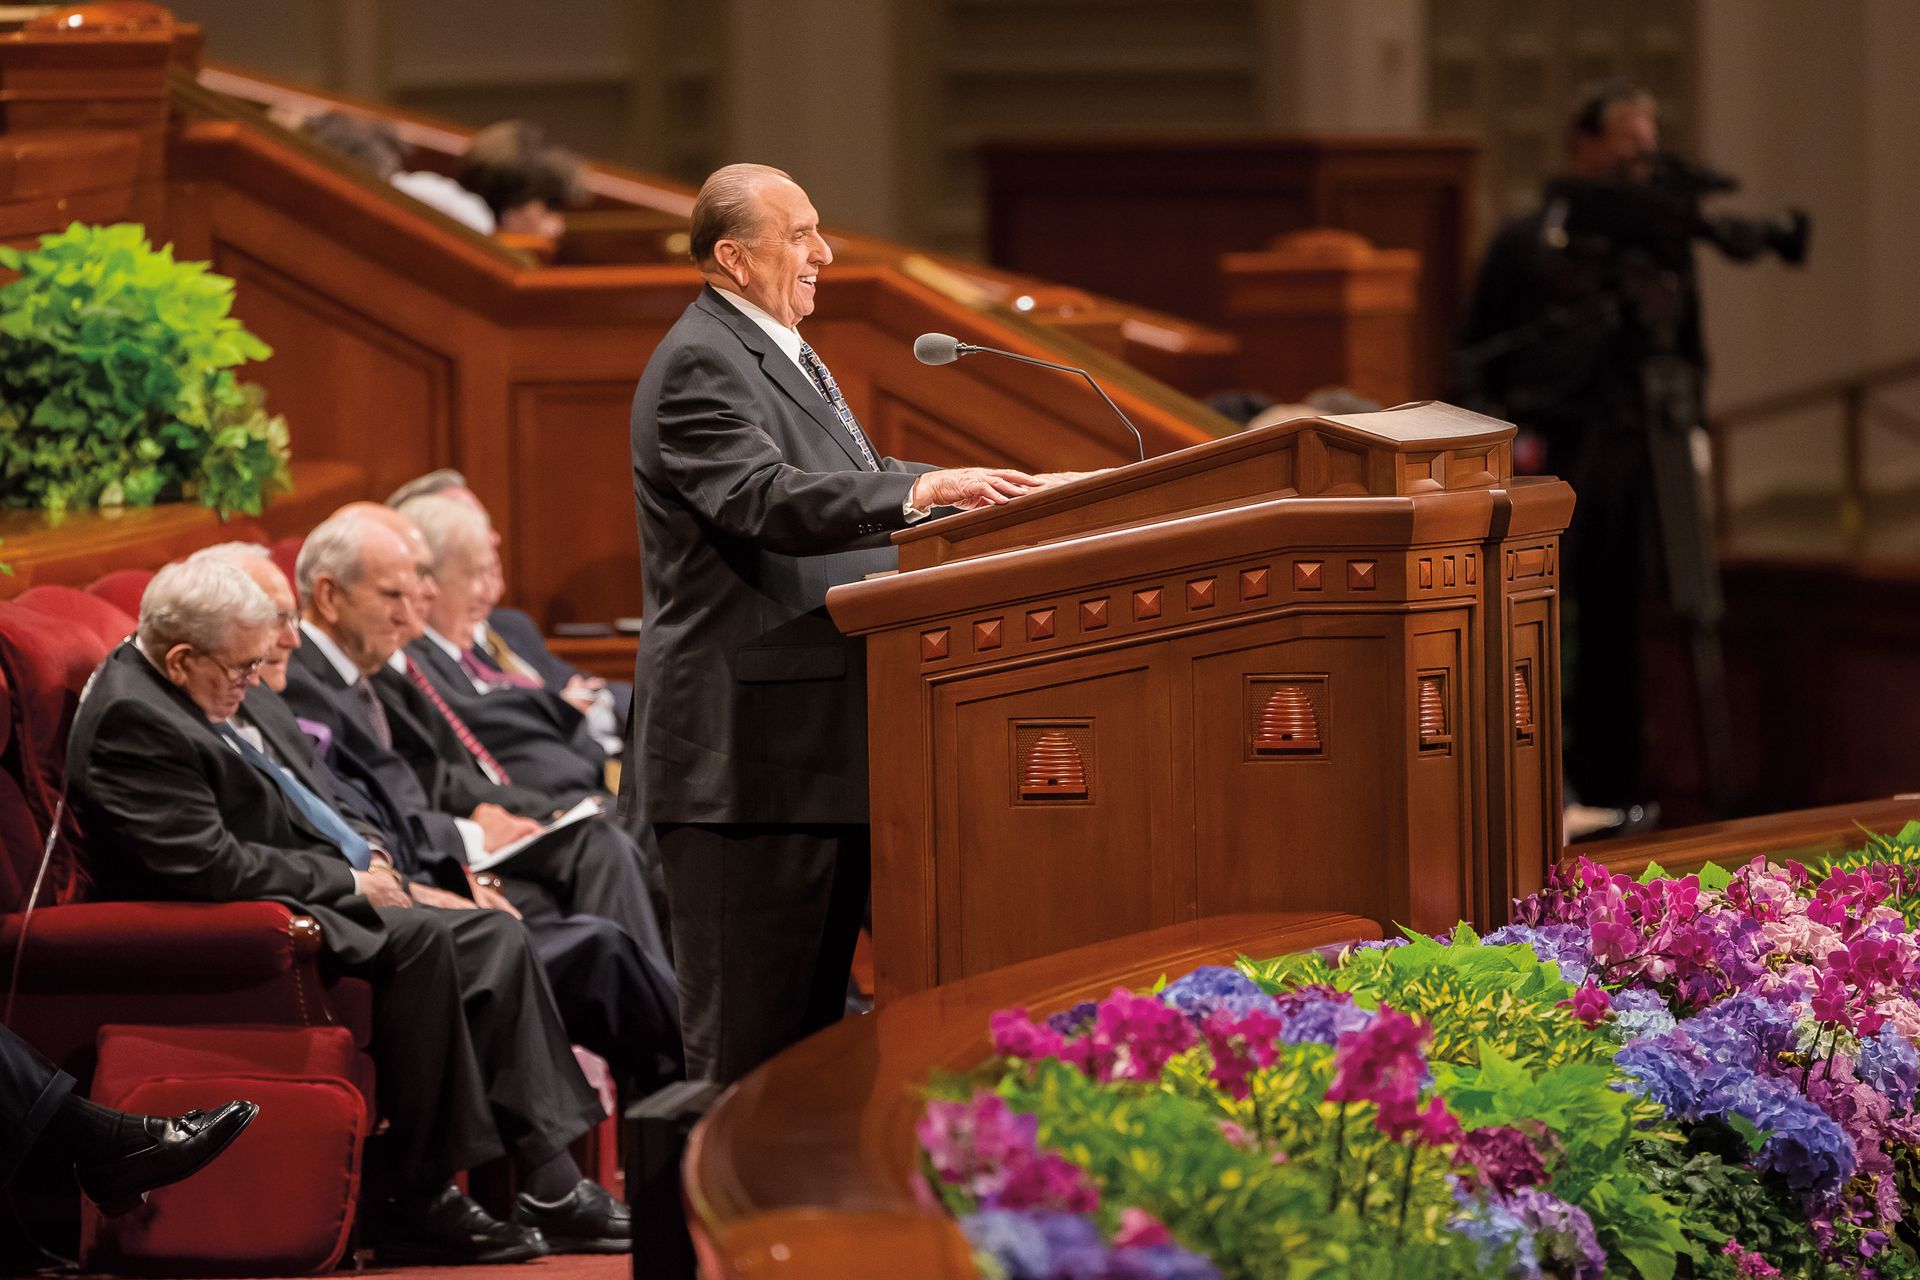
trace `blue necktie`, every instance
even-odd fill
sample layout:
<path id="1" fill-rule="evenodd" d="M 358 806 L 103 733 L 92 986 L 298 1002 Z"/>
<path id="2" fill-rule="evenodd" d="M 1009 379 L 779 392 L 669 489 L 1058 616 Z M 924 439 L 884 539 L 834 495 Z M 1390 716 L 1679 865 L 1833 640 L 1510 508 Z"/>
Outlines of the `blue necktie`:
<path id="1" fill-rule="evenodd" d="M 879 470 L 875 455 L 831 374 L 808 343 L 803 341 L 799 350 L 799 361 L 816 387 L 834 410 L 869 467 Z"/>
<path id="2" fill-rule="evenodd" d="M 272 761 L 229 725 L 224 723 L 215 727 L 237 749 L 242 758 L 269 777 L 289 800 L 317 830 L 337 845 L 355 870 L 367 870 L 371 863 L 371 847 L 368 841 L 356 832 L 329 806 L 305 786 L 288 770 Z"/>

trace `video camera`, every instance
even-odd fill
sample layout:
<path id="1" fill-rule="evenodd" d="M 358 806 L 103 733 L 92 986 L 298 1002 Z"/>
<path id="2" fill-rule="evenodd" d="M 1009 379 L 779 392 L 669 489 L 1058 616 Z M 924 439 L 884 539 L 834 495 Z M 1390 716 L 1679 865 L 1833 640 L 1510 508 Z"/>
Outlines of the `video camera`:
<path id="1" fill-rule="evenodd" d="M 1569 237 L 1598 238 L 1618 246 L 1642 248 L 1664 264 L 1684 266 L 1688 245 L 1695 240 L 1707 242 L 1731 259 L 1745 262 L 1771 252 L 1789 265 L 1799 265 L 1807 255 L 1811 219 L 1802 209 L 1790 208 L 1771 218 L 1705 214 L 1700 206 L 1704 198 L 1739 190 L 1737 179 L 1669 151 L 1653 155 L 1646 181 L 1598 181 L 1565 177 L 1553 183 L 1549 194 L 1566 202 L 1561 226 Z"/>

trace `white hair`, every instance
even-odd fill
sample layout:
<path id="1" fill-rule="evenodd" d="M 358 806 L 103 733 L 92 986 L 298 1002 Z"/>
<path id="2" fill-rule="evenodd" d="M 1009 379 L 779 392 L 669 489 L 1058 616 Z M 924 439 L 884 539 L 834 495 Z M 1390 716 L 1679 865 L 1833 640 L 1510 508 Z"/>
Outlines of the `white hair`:
<path id="1" fill-rule="evenodd" d="M 223 646 L 233 627 L 270 627 L 279 616 L 273 602 L 246 572 L 230 561 L 197 556 L 163 567 L 148 584 L 142 596 L 137 636 L 140 647 L 157 664 L 174 645 L 185 643 L 202 653 L 211 653 Z"/>
<path id="2" fill-rule="evenodd" d="M 439 495 L 414 496 L 401 504 L 398 511 L 419 529 L 431 552 L 436 570 L 442 569 L 449 557 L 464 544 L 471 545 L 483 553 L 489 545 L 490 519 L 469 503 Z"/>
<path id="3" fill-rule="evenodd" d="M 331 577 L 340 587 L 351 587 L 359 581 L 363 571 L 363 549 L 368 530 L 379 526 L 375 518 L 367 512 L 346 510 L 337 512 L 317 526 L 306 536 L 296 561 L 295 580 L 301 601 L 312 601 L 315 584 L 321 576 Z"/>
<path id="4" fill-rule="evenodd" d="M 397 509 L 410 499 L 438 494 L 450 489 L 466 489 L 470 487 L 466 478 L 460 471 L 444 467 L 407 481 L 386 498 L 385 505 Z"/>
<path id="5" fill-rule="evenodd" d="M 247 541 L 230 541 L 201 548 L 188 557 L 189 563 L 213 560 L 238 564 L 250 559 L 271 559 L 271 553 L 267 547 L 259 543 Z"/>

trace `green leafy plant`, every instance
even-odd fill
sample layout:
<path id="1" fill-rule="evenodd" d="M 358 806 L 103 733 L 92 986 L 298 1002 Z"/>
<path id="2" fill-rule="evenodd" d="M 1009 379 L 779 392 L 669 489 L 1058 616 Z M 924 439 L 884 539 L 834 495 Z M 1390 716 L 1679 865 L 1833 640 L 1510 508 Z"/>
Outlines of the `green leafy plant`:
<path id="1" fill-rule="evenodd" d="M 154 250 L 137 224 L 91 227 L 76 223 L 25 251 L 0 246 L 0 265 L 20 274 L 0 291 L 0 332 L 6 355 L 0 362 L 0 504 L 48 511 L 56 517 L 76 508 L 150 505 L 161 500 L 185 500 L 229 512 L 259 513 L 266 496 L 288 486 L 285 420 L 267 415 L 261 390 L 237 381 L 233 369 L 272 352 L 230 315 L 233 282 L 198 262 L 175 262 L 169 245 Z"/>

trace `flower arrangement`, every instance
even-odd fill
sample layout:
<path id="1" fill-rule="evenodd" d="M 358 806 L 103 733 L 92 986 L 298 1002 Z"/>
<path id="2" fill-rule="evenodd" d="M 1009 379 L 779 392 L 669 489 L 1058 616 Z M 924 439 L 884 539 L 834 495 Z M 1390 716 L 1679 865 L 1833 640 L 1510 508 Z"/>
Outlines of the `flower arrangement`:
<path id="1" fill-rule="evenodd" d="M 1357 1277 L 1899 1277 L 1920 1275 L 1920 1003 L 1920 940 L 1909 925 L 1920 852 L 1904 858 L 1847 857 L 1816 873 L 1794 862 L 1626 878 L 1585 860 L 1515 907 L 1514 923 L 1481 938 L 1463 924 L 1452 933 L 1196 970 L 1145 994 L 1124 990 L 1038 1021 L 1018 1007 L 991 1018 L 994 1057 L 969 1075 L 937 1081 L 919 1130 L 927 1177 L 994 1279 Z"/>

